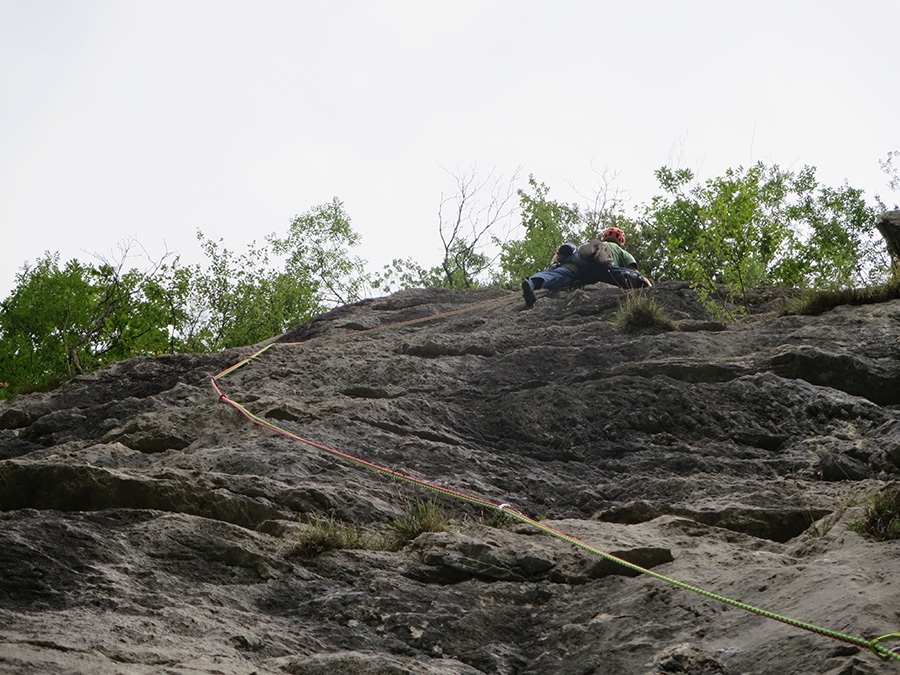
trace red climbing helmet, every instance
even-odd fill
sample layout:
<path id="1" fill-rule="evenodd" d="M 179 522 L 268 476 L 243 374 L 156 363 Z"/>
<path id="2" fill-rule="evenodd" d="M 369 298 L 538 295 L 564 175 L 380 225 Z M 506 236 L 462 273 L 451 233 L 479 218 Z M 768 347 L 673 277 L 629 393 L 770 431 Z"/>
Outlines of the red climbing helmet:
<path id="1" fill-rule="evenodd" d="M 601 234 L 601 241 L 611 240 L 624 247 L 626 241 L 624 232 L 620 228 L 614 227 L 609 227 Z"/>

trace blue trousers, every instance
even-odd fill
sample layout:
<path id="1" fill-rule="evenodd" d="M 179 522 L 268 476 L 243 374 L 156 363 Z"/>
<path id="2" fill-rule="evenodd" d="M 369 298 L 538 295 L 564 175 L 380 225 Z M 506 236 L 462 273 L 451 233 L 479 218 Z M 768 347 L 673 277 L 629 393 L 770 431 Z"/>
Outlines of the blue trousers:
<path id="1" fill-rule="evenodd" d="M 533 289 L 545 289 L 549 291 L 554 291 L 573 286 L 578 280 L 576 273 L 565 267 L 558 267 L 551 270 L 546 270 L 531 276 L 529 280 Z M 586 280 L 582 279 L 582 283 L 595 283 L 599 281 L 624 288 L 638 288 L 650 285 L 640 273 L 632 269 L 617 267 L 612 267 L 604 271 L 599 277 L 594 277 Z"/>
<path id="2" fill-rule="evenodd" d="M 557 267 L 557 268 L 540 272 L 530 277 L 529 281 L 534 289 L 542 288 L 551 291 L 569 287 L 575 284 L 576 280 L 576 274 L 570 269 L 563 267 Z M 536 284 L 535 279 L 542 280 Z"/>

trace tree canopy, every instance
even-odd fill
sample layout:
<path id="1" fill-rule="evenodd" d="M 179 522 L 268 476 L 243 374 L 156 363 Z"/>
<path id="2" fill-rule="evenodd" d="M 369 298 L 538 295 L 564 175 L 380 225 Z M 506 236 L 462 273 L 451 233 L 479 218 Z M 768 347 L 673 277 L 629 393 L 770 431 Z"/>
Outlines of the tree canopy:
<path id="1" fill-rule="evenodd" d="M 654 198 L 636 229 L 641 235 L 641 259 L 656 278 L 689 280 L 706 296 L 723 286 L 730 299 L 740 298 L 750 286 L 769 285 L 811 288 L 840 288 L 882 280 L 886 271 L 883 242 L 872 232 L 877 210 L 865 204 L 861 191 L 844 185 L 836 189 L 818 184 L 813 166 L 794 173 L 760 163 L 748 168 L 729 169 L 725 175 L 697 184 L 691 171 L 661 168 L 655 173 L 664 194 Z"/>

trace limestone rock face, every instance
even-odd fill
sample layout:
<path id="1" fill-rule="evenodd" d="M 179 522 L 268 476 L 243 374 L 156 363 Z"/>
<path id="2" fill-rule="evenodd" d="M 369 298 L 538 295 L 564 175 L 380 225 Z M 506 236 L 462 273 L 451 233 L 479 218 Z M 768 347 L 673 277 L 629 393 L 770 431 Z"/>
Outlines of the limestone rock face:
<path id="1" fill-rule="evenodd" d="M 719 602 L 596 554 L 591 547 L 658 574 L 800 621 L 865 639 L 900 631 L 900 541 L 876 542 L 848 529 L 872 494 L 900 481 L 900 301 L 835 309 L 819 317 L 776 316 L 779 292 L 756 288 L 749 318 L 727 325 L 708 315 L 686 284 L 668 283 L 646 291 L 675 317 L 678 331 L 622 332 L 611 323 L 625 292 L 603 285 L 543 296 L 531 310 L 511 291 L 412 290 L 335 309 L 280 337 L 261 354 L 259 346 L 209 355 L 171 355 L 123 362 L 50 391 L 0 403 L 0 673 L 446 674 L 875 673 L 886 667 L 867 648 L 829 638 Z M 451 519 L 444 531 L 425 532 L 400 545 L 380 544 L 414 506 L 435 500 Z M 318 552 L 301 547 L 319 522 L 353 524 L 356 541 Z M 372 464 L 474 499 L 456 500 L 372 468 Z M 590 547 L 584 549 L 492 507 L 500 504 Z M 226 399 L 220 399 L 211 378 L 255 353 L 256 357 L 216 380 Z"/>

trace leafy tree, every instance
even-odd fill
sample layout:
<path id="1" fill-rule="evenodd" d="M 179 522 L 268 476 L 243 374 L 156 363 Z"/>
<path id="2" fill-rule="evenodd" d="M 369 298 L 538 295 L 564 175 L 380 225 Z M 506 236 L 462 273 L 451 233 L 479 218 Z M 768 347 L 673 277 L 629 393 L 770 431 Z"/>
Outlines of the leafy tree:
<path id="1" fill-rule="evenodd" d="M 500 263 L 501 272 L 497 281 L 513 284 L 545 267 L 559 246 L 566 241 L 579 239 L 579 230 L 583 224 L 581 214 L 577 206 L 562 204 L 548 198 L 549 188 L 530 175 L 528 179 L 528 187 L 532 193 L 522 190 L 518 191 L 520 202 L 522 228 L 524 229 L 524 238 L 520 240 L 512 240 L 501 244 Z"/>
<path id="2" fill-rule="evenodd" d="M 170 350 L 180 352 L 207 352 L 255 343 L 276 335 L 309 318 L 318 311 L 319 305 L 312 296 L 309 287 L 285 272 L 270 268 L 267 250 L 250 243 L 245 253 L 236 254 L 225 248 L 222 241 L 212 241 L 198 231 L 197 235 L 209 263 L 205 268 L 200 265 L 182 267 L 177 264 L 164 268 L 165 277 L 160 279 L 159 292 L 166 297 L 171 335 Z"/>
<path id="3" fill-rule="evenodd" d="M 411 258 L 395 259 L 390 263 L 384 266 L 381 272 L 372 275 L 370 282 L 372 287 L 387 294 L 410 288 L 441 287 L 443 279 L 441 275 L 443 269 L 439 267 L 428 269 L 423 267 Z"/>
<path id="4" fill-rule="evenodd" d="M 155 272 L 124 271 L 127 248 L 117 265 L 104 261 L 93 267 L 71 259 L 61 268 L 58 254 L 47 253 L 32 266 L 25 265 L 16 277 L 17 287 L 0 305 L 0 378 L 8 383 L 0 395 L 11 396 L 21 391 L 47 389 L 77 374 L 89 372 L 117 360 L 140 354 L 151 354 L 166 347 L 168 335 L 161 321 L 165 311 L 152 295 L 147 293 L 148 281 Z"/>
<path id="5" fill-rule="evenodd" d="M 653 200 L 653 219 L 657 230 L 651 238 L 662 245 L 665 254 L 660 257 L 659 278 L 677 278 L 693 281 L 698 290 L 705 295 L 715 292 L 717 284 L 724 284 L 732 295 L 743 295 L 748 287 L 765 282 L 778 253 L 785 251 L 790 233 L 779 216 L 789 175 L 775 167 L 770 170 L 760 164 L 748 169 L 727 170 L 726 175 L 689 188 L 694 175 L 688 170 L 661 169 L 655 173 L 665 194 Z"/>
<path id="6" fill-rule="evenodd" d="M 180 351 L 210 351 L 259 342 L 307 320 L 330 307 L 359 300 L 371 279 L 364 269 L 364 261 L 350 255 L 349 250 L 360 242 L 340 199 L 334 198 L 331 202 L 311 208 L 307 213 L 293 217 L 286 236 L 280 237 L 273 233 L 267 237 L 269 247 L 258 247 L 252 242 L 244 253 L 237 254 L 225 248 L 222 240 L 212 241 L 198 231 L 198 238 L 209 265 L 181 268 L 176 265 L 166 268 L 166 281 L 162 286 L 168 289 L 174 333 L 173 346 Z M 270 254 L 283 257 L 284 269 L 278 269 L 271 264 Z"/>
<path id="7" fill-rule="evenodd" d="M 432 270 L 425 277 L 426 281 L 436 281 L 428 285 L 461 290 L 468 290 L 479 286 L 478 277 L 488 270 L 491 264 L 491 260 L 486 254 L 477 252 L 471 243 L 461 239 L 456 239 L 445 251 L 445 257 L 440 266 Z"/>
<path id="8" fill-rule="evenodd" d="M 26 266 L 16 275 L 17 289 L 3 302 L 0 317 L 0 337 L 2 341 L 0 352 L 0 377 L 9 384 L 0 394 L 13 395 L 26 387 L 39 389 L 54 385 L 76 373 L 70 360 L 71 326 L 79 323 L 80 306 L 84 304 L 83 299 L 92 293 L 85 268 L 76 261 L 70 261 L 63 270 L 59 266 L 59 256 L 48 253 L 32 267 Z"/>
<path id="9" fill-rule="evenodd" d="M 352 229 L 349 216 L 340 200 L 336 196 L 330 203 L 314 207 L 305 214 L 294 217 L 286 238 L 280 238 L 273 234 L 267 238 L 275 253 L 286 257 L 285 272 L 296 280 L 298 286 L 306 289 L 308 297 L 313 300 L 309 310 L 316 313 L 328 307 L 356 302 L 363 297 L 370 276 L 365 272 L 365 261 L 349 254 L 349 249 L 359 244 L 360 236 Z"/>
<path id="10" fill-rule="evenodd" d="M 246 252 L 235 255 L 221 243 L 197 234 L 209 264 L 182 266 L 179 259 L 155 264 L 145 271 L 124 270 L 129 248 L 123 248 L 121 260 L 114 265 L 104 260 L 92 267 L 73 259 L 61 268 L 58 254 L 47 253 L 33 268 L 26 265 L 17 277 L 17 287 L 0 306 L 0 383 L 0 398 L 23 391 L 49 388 L 79 373 L 89 372 L 119 359 L 165 352 L 206 352 L 258 342 L 312 317 L 329 305 L 357 300 L 369 278 L 362 270 L 362 261 L 346 253 L 358 240 L 338 199 L 295 218 L 287 238 L 269 237 L 273 249 L 286 257 L 286 268 L 278 270 L 269 263 L 269 249 L 250 244 Z"/>
<path id="11" fill-rule="evenodd" d="M 179 351 L 210 351 L 256 343 L 285 331 L 332 306 L 354 302 L 360 298 L 371 277 L 364 271 L 362 260 L 349 254 L 349 249 L 359 243 L 359 235 L 352 230 L 349 217 L 339 199 L 335 198 L 330 203 L 316 206 L 293 219 L 286 236 L 280 237 L 273 233 L 267 237 L 269 247 L 258 247 L 253 242 L 240 254 L 228 250 L 222 241 L 212 241 L 198 231 L 198 239 L 208 260 L 207 266 L 196 265 L 186 268 L 174 265 L 165 269 L 167 279 L 161 284 L 169 298 L 168 305 L 173 326 L 173 347 Z M 284 266 L 281 270 L 270 262 L 273 255 L 281 256 Z"/>
<path id="12" fill-rule="evenodd" d="M 876 210 L 866 204 L 862 191 L 845 184 L 838 188 L 822 186 L 815 182 L 814 169 L 809 169 L 809 175 L 798 190 L 798 202 L 791 211 L 800 234 L 800 244 L 795 251 L 802 277 L 798 279 L 788 277 L 778 282 L 817 289 L 838 289 L 886 281 L 889 265 L 885 243 L 873 228 L 877 215 Z"/>
<path id="13" fill-rule="evenodd" d="M 748 168 L 729 169 L 723 176 L 696 184 L 691 170 L 662 168 L 655 173 L 664 193 L 654 198 L 639 234 L 658 279 L 688 279 L 704 297 L 716 296 L 743 304 L 747 288 L 758 285 L 779 285 L 818 288 L 841 287 L 864 281 L 869 273 L 877 273 L 882 252 L 871 230 L 875 212 L 865 204 L 861 192 L 846 185 L 836 189 L 818 185 L 813 166 L 794 173 L 760 163 Z"/>

